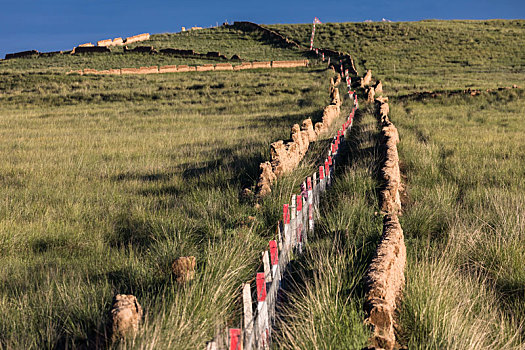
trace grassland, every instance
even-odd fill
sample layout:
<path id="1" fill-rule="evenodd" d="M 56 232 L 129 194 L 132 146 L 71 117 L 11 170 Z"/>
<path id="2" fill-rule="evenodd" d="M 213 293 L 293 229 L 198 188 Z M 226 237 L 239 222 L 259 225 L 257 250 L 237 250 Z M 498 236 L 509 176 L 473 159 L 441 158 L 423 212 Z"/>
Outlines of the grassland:
<path id="1" fill-rule="evenodd" d="M 404 163 L 408 194 L 403 224 L 407 239 L 409 255 L 406 292 L 401 313 L 401 325 L 408 348 L 465 349 L 522 348 L 525 341 L 523 326 L 525 319 L 525 276 L 523 266 L 525 251 L 525 227 L 523 221 L 525 213 L 525 144 L 523 137 L 525 126 L 522 119 L 525 112 L 524 90 L 513 90 L 473 97 L 460 96 L 420 102 L 415 101 L 394 105 L 391 116 L 401 131 L 400 156 Z"/>
<path id="2" fill-rule="evenodd" d="M 315 47 L 330 48 L 347 52 L 354 56 L 357 70 L 372 69 L 375 77 L 385 80 L 389 96 L 402 95 L 412 91 L 461 89 L 466 88 L 486 88 L 516 84 L 523 85 L 525 76 L 525 20 L 455 21 L 431 21 L 386 23 L 331 23 L 319 25 L 316 31 Z M 270 27 L 305 45 L 309 45 L 311 25 L 299 24 L 295 25 L 274 25 Z"/>
<path id="3" fill-rule="evenodd" d="M 229 58 L 236 54 L 245 60 L 253 61 L 297 59 L 304 59 L 304 53 L 297 49 L 287 49 L 276 46 L 263 40 L 260 33 L 254 32 L 244 32 L 228 26 L 219 27 L 188 32 L 155 34 L 151 35 L 150 40 L 135 43 L 128 45 L 129 49 L 139 46 L 152 46 L 158 50 L 165 48 L 191 49 L 204 54 L 211 51 L 219 52 Z M 72 55 L 68 54 L 45 57 L 15 59 L 0 61 L 0 71 L 9 72 L 26 73 L 30 72 L 63 73 L 73 70 L 88 68 L 97 69 L 124 68 L 122 67 L 137 68 L 142 66 L 161 65 L 175 65 L 182 64 L 195 65 L 224 62 L 224 60 L 203 58 L 192 58 L 180 57 L 164 54 L 134 53 L 124 53 L 123 47 L 111 47 L 112 53 L 105 53 Z"/>
<path id="4" fill-rule="evenodd" d="M 383 79 L 391 104 L 391 117 L 401 133 L 400 156 L 407 189 L 402 220 L 408 251 L 407 285 L 399 316 L 399 343 L 411 349 L 522 349 L 524 344 L 525 296 L 523 273 L 524 202 L 525 166 L 523 135 L 524 89 L 507 90 L 478 96 L 445 94 L 435 99 L 405 99 L 406 94 L 421 90 L 452 91 L 468 88 L 492 88 L 514 84 L 522 85 L 525 80 L 523 33 L 525 21 L 424 21 L 415 23 L 326 24 L 319 27 L 318 47 L 328 47 L 352 53 L 361 71 L 371 67 L 375 76 Z M 296 40 L 306 43 L 310 25 L 271 26 Z M 317 305 L 314 296 L 298 294 L 298 305 Z M 318 278 L 308 290 L 324 290 L 331 282 Z M 320 275 L 332 273 L 329 267 Z M 339 300 L 333 295 L 329 304 Z M 327 332 L 327 339 L 321 341 L 328 341 L 333 335 Z M 304 319 L 295 324 L 304 324 Z"/>
<path id="5" fill-rule="evenodd" d="M 0 61 L 0 128 L 2 155 L 0 182 L 4 194 L 0 212 L 0 348 L 40 348 L 103 347 L 111 299 L 115 293 L 135 293 L 146 310 L 145 323 L 136 341 L 123 346 L 133 348 L 202 348 L 219 324 L 237 325 L 239 286 L 253 276 L 261 249 L 272 235 L 281 208 L 304 175 L 311 173 L 323 140 L 315 145 L 300 169 L 279 183 L 257 212 L 251 200 L 240 195 L 243 188 L 255 184 L 259 162 L 268 159 L 268 143 L 288 136 L 289 127 L 309 116 L 318 119 L 328 96 L 328 73 L 321 68 L 172 74 L 141 76 L 67 76 L 61 73 L 73 68 L 108 68 L 164 64 L 210 63 L 153 55 L 115 53 L 109 55 L 64 56 Z M 375 76 L 382 79 L 391 103 L 391 117 L 402 135 L 399 147 L 407 189 L 402 220 L 408 249 L 407 285 L 399 317 L 399 341 L 403 347 L 439 349 L 524 348 L 525 278 L 523 274 L 525 157 L 523 89 L 473 96 L 456 96 L 418 101 L 403 98 L 407 94 L 422 90 L 447 90 L 522 85 L 525 80 L 525 21 L 425 21 L 413 23 L 348 23 L 319 25 L 316 45 L 351 52 L 360 71 L 372 67 Z M 364 105 L 350 138 L 337 181 L 324 199 L 327 209 L 307 254 L 295 265 L 298 287 L 289 291 L 290 303 L 285 309 L 276 348 L 362 348 L 369 334 L 362 324 L 362 276 L 382 230 L 375 191 L 378 157 L 375 137 L 377 130 L 371 108 Z M 190 33 L 153 35 L 149 42 L 135 44 L 212 51 L 257 60 L 296 58 L 303 54 L 262 43 L 257 35 L 223 27 Z M 183 287 L 175 284 L 170 273 L 170 261 L 181 255 L 196 255 L 198 268 L 196 281 Z M 307 45 L 310 25 L 275 25 L 275 29 Z"/>
<path id="6" fill-rule="evenodd" d="M 278 192 L 264 203 L 262 211 L 256 212 L 251 201 L 242 199 L 241 190 L 254 184 L 258 175 L 258 163 L 268 158 L 268 144 L 278 138 L 287 138 L 290 126 L 308 116 L 319 119 L 322 108 L 327 103 L 329 73 L 325 70 L 294 69 L 288 70 L 157 75 L 149 76 L 86 77 L 49 74 L 25 74 L 3 73 L 1 86 L 2 182 L 3 199 L 0 236 L 1 266 L 0 308 L 3 315 L 0 325 L 0 345 L 7 348 L 50 348 L 97 346 L 102 344 L 112 296 L 116 293 L 134 293 L 146 310 L 146 326 L 138 344 L 169 344 L 175 348 L 204 346 L 204 342 L 212 338 L 217 322 L 224 322 L 236 307 L 237 287 L 253 274 L 259 250 L 273 231 L 279 206 L 290 193 Z M 188 287 L 180 287 L 171 279 L 170 262 L 180 255 L 196 255 L 199 268 L 197 280 Z"/>

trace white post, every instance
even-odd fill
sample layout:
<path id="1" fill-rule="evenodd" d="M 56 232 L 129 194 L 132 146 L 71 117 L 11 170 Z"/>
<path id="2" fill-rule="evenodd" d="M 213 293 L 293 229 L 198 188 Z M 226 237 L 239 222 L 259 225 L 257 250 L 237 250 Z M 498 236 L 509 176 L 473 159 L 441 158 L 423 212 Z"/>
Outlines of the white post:
<path id="1" fill-rule="evenodd" d="M 296 231 L 297 226 L 296 215 L 296 196 L 294 195 L 293 194 L 290 209 L 290 223 L 291 227 L 290 230 L 291 242 L 291 246 L 290 248 L 291 250 L 296 247 L 297 242 Z"/>
<path id="2" fill-rule="evenodd" d="M 269 285 L 272 281 L 272 275 L 270 265 L 269 256 L 268 251 L 264 250 L 266 251 L 262 252 L 263 268 L 264 268 L 265 280 L 267 284 L 267 291 L 269 286 Z"/>
<path id="3" fill-rule="evenodd" d="M 312 177 L 308 177 L 307 179 L 308 207 L 308 218 L 309 226 L 308 228 L 310 233 L 313 233 L 314 229 L 314 188 L 315 182 L 313 186 L 312 183 Z M 315 172 L 314 174 L 314 182 L 315 180 Z"/>
<path id="4" fill-rule="evenodd" d="M 302 239 L 303 223 L 303 206 L 302 195 L 297 195 L 296 197 L 295 195 L 296 201 L 296 227 L 295 234 L 299 253 L 302 253 L 303 237 Z"/>
<path id="5" fill-rule="evenodd" d="M 284 204 L 283 207 L 283 213 L 284 241 L 284 249 L 287 253 L 291 249 L 292 243 L 290 223 L 290 211 L 289 204 Z"/>
<path id="6" fill-rule="evenodd" d="M 251 343 L 252 339 L 253 325 L 254 321 L 253 316 L 252 305 L 251 290 L 250 283 L 245 283 L 243 286 L 243 302 L 244 324 L 244 332 L 245 330 L 244 339 L 245 343 L 244 344 L 245 348 L 249 348 L 247 342 Z"/>
<path id="7" fill-rule="evenodd" d="M 266 299 L 267 296 L 266 291 L 266 283 L 264 273 L 257 273 L 256 281 L 257 289 L 258 308 L 257 323 L 257 349 L 267 349 L 269 345 L 269 334 L 268 311 Z"/>

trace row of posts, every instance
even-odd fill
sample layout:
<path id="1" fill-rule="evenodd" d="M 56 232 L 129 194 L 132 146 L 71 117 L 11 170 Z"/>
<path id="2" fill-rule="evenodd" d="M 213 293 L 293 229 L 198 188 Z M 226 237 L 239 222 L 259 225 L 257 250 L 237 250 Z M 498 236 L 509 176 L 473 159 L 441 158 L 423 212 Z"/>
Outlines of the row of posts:
<path id="1" fill-rule="evenodd" d="M 339 147 L 344 140 L 344 134 L 351 129 L 355 113 L 358 107 L 357 96 L 351 89 L 351 80 L 348 74 L 348 70 L 344 71 L 341 62 L 341 75 L 346 79 L 349 96 L 353 101 L 353 107 L 347 119 L 342 125 L 333 139 L 323 164 L 319 166 L 319 170 L 307 178 L 301 185 L 301 192 L 291 197 L 291 204 L 283 204 L 282 220 L 278 223 L 276 240 L 269 241 L 269 248 L 262 253 L 263 271 L 256 274 L 256 292 L 257 308 L 254 313 L 252 298 L 251 284 L 246 282 L 243 286 L 243 328 L 229 328 L 227 336 L 227 349 L 236 350 L 269 349 L 272 327 L 275 323 L 276 307 L 280 290 L 283 284 L 283 275 L 293 254 L 302 254 L 309 235 L 313 233 L 315 228 L 315 221 L 319 216 L 320 197 L 331 184 L 334 176 Z M 217 350 L 222 347 L 218 341 L 212 341 L 207 344 L 207 350 Z"/>

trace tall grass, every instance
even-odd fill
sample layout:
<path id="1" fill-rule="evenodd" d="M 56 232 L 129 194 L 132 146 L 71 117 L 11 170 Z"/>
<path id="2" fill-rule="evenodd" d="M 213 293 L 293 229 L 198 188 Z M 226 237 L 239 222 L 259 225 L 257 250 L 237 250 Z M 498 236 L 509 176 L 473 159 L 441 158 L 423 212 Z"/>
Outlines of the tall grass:
<path id="1" fill-rule="evenodd" d="M 525 321 L 525 281 L 522 262 L 525 251 L 523 216 L 525 174 L 522 170 L 523 127 L 521 116 L 525 110 L 523 89 L 473 97 L 443 98 L 394 106 L 392 116 L 401 131 L 400 153 L 407 179 L 408 198 L 402 222 L 408 242 L 407 286 L 400 315 L 402 334 L 409 348 L 491 349 L 496 348 L 523 348 L 524 340 L 523 325 Z"/>
<path id="2" fill-rule="evenodd" d="M 389 89 L 388 96 L 401 95 L 414 91 L 429 90 L 442 90 L 471 88 L 490 88 L 515 84 L 521 85 L 525 79 L 525 41 L 525 20 L 448 21 L 426 20 L 417 22 L 373 23 L 326 23 L 316 27 L 315 46 L 345 51 L 353 56 L 358 70 L 363 74 L 365 69 L 372 69 L 374 76 L 385 81 L 383 86 Z M 286 24 L 269 26 L 285 35 L 305 45 L 309 45 L 312 24 Z"/>
<path id="3" fill-rule="evenodd" d="M 151 347 L 200 348 L 213 336 L 216 325 L 228 321 L 226 315 L 235 316 L 238 287 L 250 277 L 258 262 L 258 253 L 267 243 L 284 200 L 279 192 L 258 212 L 251 200 L 240 195 L 243 188 L 253 186 L 257 180 L 259 163 L 269 158 L 268 145 L 278 138 L 288 138 L 291 125 L 309 116 L 319 119 L 322 108 L 328 103 L 329 71 L 315 69 L 225 73 L 213 72 L 192 76 L 188 74 L 118 77 L 79 77 L 45 74 L 41 75 L 5 74 L 0 84 L 1 186 L 3 195 L 0 212 L 0 313 L 0 348 L 42 348 L 103 347 L 112 299 L 115 293 L 134 293 L 145 310 L 146 320 L 142 332 L 135 342 L 124 346 Z M 172 279 L 170 268 L 174 257 L 192 255 L 197 257 L 197 278 L 187 286 L 178 286 Z"/>

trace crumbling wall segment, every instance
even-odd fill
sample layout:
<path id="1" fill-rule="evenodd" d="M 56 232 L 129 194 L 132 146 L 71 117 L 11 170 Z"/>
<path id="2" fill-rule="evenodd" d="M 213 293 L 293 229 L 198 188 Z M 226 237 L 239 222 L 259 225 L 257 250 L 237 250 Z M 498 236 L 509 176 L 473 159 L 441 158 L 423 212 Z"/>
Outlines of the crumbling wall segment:
<path id="1" fill-rule="evenodd" d="M 286 141 L 280 140 L 273 142 L 270 146 L 270 150 L 271 158 L 270 162 L 265 162 L 260 165 L 261 171 L 257 184 L 257 197 L 263 197 L 270 193 L 272 184 L 280 177 L 292 171 L 297 167 L 308 151 L 310 143 L 316 141 L 321 133 L 325 132 L 335 119 L 339 117 L 340 113 L 341 101 L 337 86 L 340 82 L 340 78 L 334 82 L 334 78 L 330 80 L 330 98 L 332 103 L 324 108 L 323 113 L 322 121 L 315 124 L 315 128 L 310 118 L 304 120 L 301 124 L 294 124 L 291 130 L 290 140 Z"/>
<path id="2" fill-rule="evenodd" d="M 379 175 L 382 183 L 382 188 L 380 192 L 380 200 L 381 210 L 385 213 L 383 225 L 383 233 L 375 254 L 365 276 L 366 297 L 365 302 L 365 309 L 367 317 L 365 322 L 372 327 L 372 336 L 370 340 L 372 347 L 379 349 L 394 349 L 396 344 L 395 333 L 395 310 L 400 301 L 402 292 L 405 282 L 404 271 L 406 263 L 406 250 L 403 233 L 398 216 L 401 212 L 401 205 L 399 192 L 401 188 L 401 180 L 397 147 L 399 136 L 397 129 L 389 119 L 388 115 L 389 111 L 388 98 L 384 97 L 379 97 L 375 99 L 376 113 L 381 129 L 380 135 L 382 152 L 384 159 Z"/>

